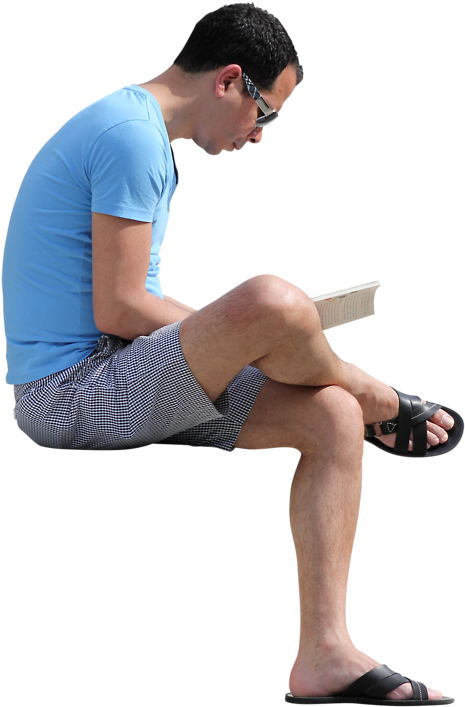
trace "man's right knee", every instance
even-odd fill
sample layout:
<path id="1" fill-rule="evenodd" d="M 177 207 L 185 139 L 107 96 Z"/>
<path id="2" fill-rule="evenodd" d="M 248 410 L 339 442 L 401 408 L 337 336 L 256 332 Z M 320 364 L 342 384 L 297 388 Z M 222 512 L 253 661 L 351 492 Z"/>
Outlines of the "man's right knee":
<path id="1" fill-rule="evenodd" d="M 302 310 L 314 307 L 312 300 L 299 288 L 283 279 L 273 275 L 259 275 L 243 283 L 248 298 L 261 307 L 265 314 L 275 317 L 280 320 L 287 321 L 295 316 L 296 312 L 301 312 Z"/>
<path id="2" fill-rule="evenodd" d="M 240 334 L 245 334 L 245 328 L 252 331 L 256 326 L 257 332 L 262 329 L 274 334 L 279 326 L 280 321 L 285 322 L 289 312 L 294 311 L 296 303 L 295 299 L 298 288 L 290 282 L 279 276 L 267 274 L 263 275 L 256 275 L 234 287 L 223 295 L 200 310 L 211 311 L 215 327 L 227 328 Z"/>
<path id="3" fill-rule="evenodd" d="M 302 300 L 306 298 L 312 301 L 305 292 L 288 280 L 278 275 L 270 275 L 267 273 L 263 275 L 256 275 L 243 283 L 246 287 L 248 296 L 252 302 L 258 303 L 264 309 L 278 315 L 284 315 L 288 312 L 293 312 L 297 306 L 300 306 Z"/>
<path id="4" fill-rule="evenodd" d="M 279 304 L 286 296 L 291 286 L 283 280 L 270 276 L 258 276 L 243 283 L 216 300 L 181 321 L 179 332 L 181 347 L 185 358 L 192 372 L 209 397 L 214 400 L 241 369 L 267 355 L 285 333 L 280 317 L 280 312 L 283 308 Z"/>
<path id="5" fill-rule="evenodd" d="M 222 305 L 225 315 L 240 327 L 253 321 L 259 321 L 265 316 L 273 315 L 278 309 L 277 304 L 284 295 L 285 282 L 274 276 L 268 275 L 260 275 L 243 282 L 218 300 Z"/>
<path id="6" fill-rule="evenodd" d="M 247 280 L 205 308 L 202 314 L 198 313 L 205 321 L 206 327 L 212 329 L 215 340 L 233 347 L 241 361 L 241 367 L 247 364 L 263 369 L 264 357 L 273 352 L 280 343 L 298 334 L 304 333 L 308 335 L 322 330 L 318 313 L 312 300 L 301 290 L 285 280 L 273 275 L 260 275 Z M 188 326 L 189 318 L 182 323 L 184 327 Z"/>

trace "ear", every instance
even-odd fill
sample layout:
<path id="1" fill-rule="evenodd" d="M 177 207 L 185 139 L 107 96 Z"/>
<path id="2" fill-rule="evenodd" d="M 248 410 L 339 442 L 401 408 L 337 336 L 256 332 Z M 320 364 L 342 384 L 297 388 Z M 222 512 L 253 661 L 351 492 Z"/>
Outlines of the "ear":
<path id="1" fill-rule="evenodd" d="M 215 82 L 215 96 L 219 98 L 223 97 L 229 89 L 230 89 L 242 79 L 242 70 L 240 66 L 236 64 L 231 64 L 221 68 L 218 72 Z"/>

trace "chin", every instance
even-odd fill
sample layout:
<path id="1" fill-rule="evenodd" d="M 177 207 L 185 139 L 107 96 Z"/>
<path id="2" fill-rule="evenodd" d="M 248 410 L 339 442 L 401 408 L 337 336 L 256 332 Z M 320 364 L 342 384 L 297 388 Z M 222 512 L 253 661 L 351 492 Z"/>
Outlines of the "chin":
<path id="1" fill-rule="evenodd" d="M 215 146 L 209 145 L 205 145 L 207 146 L 201 146 L 202 148 L 207 154 L 212 155 L 218 155 L 222 150 L 222 149 Z"/>

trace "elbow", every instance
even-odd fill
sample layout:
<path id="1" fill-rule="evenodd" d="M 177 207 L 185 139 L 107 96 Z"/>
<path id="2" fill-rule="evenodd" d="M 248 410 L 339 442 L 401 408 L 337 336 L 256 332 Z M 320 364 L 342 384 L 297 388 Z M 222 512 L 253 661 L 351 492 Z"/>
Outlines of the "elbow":
<path id="1" fill-rule="evenodd" d="M 98 308 L 94 308 L 94 321 L 98 330 L 105 334 L 116 336 L 124 339 L 131 340 L 135 338 L 134 334 L 131 330 L 129 319 L 124 308 L 113 308 L 110 310 L 101 310 Z"/>

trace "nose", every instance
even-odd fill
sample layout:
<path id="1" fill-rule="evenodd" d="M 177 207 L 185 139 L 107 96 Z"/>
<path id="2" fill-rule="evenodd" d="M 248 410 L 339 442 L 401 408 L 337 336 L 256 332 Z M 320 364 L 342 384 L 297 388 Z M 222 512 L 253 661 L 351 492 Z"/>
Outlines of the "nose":
<path id="1" fill-rule="evenodd" d="M 251 143 L 255 143 L 255 144 L 260 142 L 262 138 L 262 132 L 263 128 L 259 127 L 261 128 L 254 128 L 248 136 L 247 141 Z"/>

